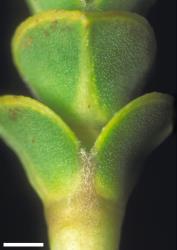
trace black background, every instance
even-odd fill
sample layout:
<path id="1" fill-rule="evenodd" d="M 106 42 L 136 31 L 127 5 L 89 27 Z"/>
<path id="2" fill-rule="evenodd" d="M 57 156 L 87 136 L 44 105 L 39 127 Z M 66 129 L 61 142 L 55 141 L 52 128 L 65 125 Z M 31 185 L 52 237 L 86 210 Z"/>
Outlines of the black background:
<path id="1" fill-rule="evenodd" d="M 149 157 L 145 164 L 144 170 L 140 180 L 130 198 L 124 223 L 121 247 L 121 250 L 176 250 L 176 202 L 175 198 L 176 186 L 176 136 L 173 134 Z M 0 243 L 2 247 L 2 242 L 45 242 L 45 250 L 48 250 L 47 232 L 42 209 L 41 203 L 35 193 L 29 185 L 19 161 L 11 150 L 0 140 Z M 147 91 L 155 90 L 175 95 L 176 91 L 175 85 L 176 79 L 176 0 L 159 0 L 156 5 L 152 8 L 147 18 L 153 26 L 157 38 L 158 48 L 156 66 L 152 75 L 149 79 Z M 14 31 L 18 24 L 26 18 L 29 14 L 28 10 L 23 0 L 0 0 L 0 94 L 14 94 L 31 95 L 19 77 L 17 72 L 13 65 L 10 50 L 10 41 Z"/>

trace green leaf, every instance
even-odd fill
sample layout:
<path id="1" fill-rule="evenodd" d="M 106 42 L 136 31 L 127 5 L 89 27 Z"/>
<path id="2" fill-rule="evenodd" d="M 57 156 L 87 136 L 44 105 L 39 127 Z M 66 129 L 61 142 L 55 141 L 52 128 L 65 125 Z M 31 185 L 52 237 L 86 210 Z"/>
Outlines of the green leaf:
<path id="1" fill-rule="evenodd" d="M 18 29 L 13 40 L 13 52 L 15 64 L 24 80 L 30 87 L 35 94 L 50 107 L 60 114 L 63 119 L 71 126 L 78 136 L 85 144 L 92 145 L 99 133 L 102 127 L 112 116 L 118 110 L 141 92 L 145 84 L 146 77 L 152 65 L 155 53 L 156 44 L 153 31 L 147 21 L 142 17 L 135 14 L 120 12 L 84 13 L 77 11 L 56 11 L 56 10 L 40 14 L 28 19 Z"/>
<path id="2" fill-rule="evenodd" d="M 155 3 L 156 0 L 105 0 L 26 0 L 29 6 L 32 10 L 34 13 L 48 10 L 53 9 L 59 9 L 80 10 L 94 10 L 98 11 L 105 10 L 122 10 L 136 12 L 140 12 L 140 13 L 144 12 Z"/>
<path id="3" fill-rule="evenodd" d="M 99 136 L 95 144 L 94 149 L 97 152 L 96 157 L 96 162 L 95 185 L 97 193 L 106 198 L 120 201 L 122 199 L 125 203 L 128 196 L 135 184 L 138 176 L 140 173 L 140 165 L 142 165 L 142 160 L 169 135 L 172 131 L 174 123 L 173 121 L 174 111 L 174 101 L 172 97 L 168 95 L 157 93 L 150 93 L 138 98 L 131 102 L 118 112 L 105 127 Z"/>
<path id="4" fill-rule="evenodd" d="M 72 131 L 67 126 L 57 115 L 45 106 L 34 100 L 27 97 L 19 96 L 5 96 L 0 98 L 0 135 L 6 142 L 17 154 L 24 166 L 27 174 L 32 185 L 36 190 L 42 199 L 46 201 L 56 199 L 60 199 L 73 192 L 76 188 L 79 182 L 79 172 L 80 166 L 78 153 L 79 151 L 79 143 Z"/>

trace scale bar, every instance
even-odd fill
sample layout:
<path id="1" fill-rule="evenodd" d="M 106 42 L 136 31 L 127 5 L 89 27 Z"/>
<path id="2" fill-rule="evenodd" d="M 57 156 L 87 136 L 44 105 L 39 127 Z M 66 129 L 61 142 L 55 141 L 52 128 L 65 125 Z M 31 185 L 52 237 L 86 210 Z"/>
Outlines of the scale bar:
<path id="1" fill-rule="evenodd" d="M 4 247 L 44 247 L 44 243 L 5 243 L 4 241 L 3 246 Z"/>

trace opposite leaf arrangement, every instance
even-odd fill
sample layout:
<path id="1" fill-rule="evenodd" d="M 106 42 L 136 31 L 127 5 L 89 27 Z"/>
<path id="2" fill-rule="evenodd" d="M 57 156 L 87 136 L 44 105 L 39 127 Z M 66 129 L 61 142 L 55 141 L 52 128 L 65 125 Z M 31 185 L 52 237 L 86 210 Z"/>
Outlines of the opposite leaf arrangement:
<path id="1" fill-rule="evenodd" d="M 156 147 L 172 132 L 174 111 L 173 106 L 174 100 L 170 95 L 154 92 L 140 96 L 143 91 L 146 78 L 153 64 L 156 48 L 156 43 L 153 31 L 146 19 L 139 15 L 130 12 L 145 13 L 154 1 L 144 0 L 99 0 L 28 0 L 27 2 L 32 11 L 39 13 L 27 19 L 17 30 L 13 39 L 12 48 L 15 63 L 22 77 L 32 91 L 44 104 L 30 98 L 22 96 L 6 96 L 0 97 L 0 135 L 17 154 L 21 160 L 31 184 L 43 202 L 49 233 L 50 245 L 52 250 L 117 250 L 119 246 L 122 222 L 124 215 L 127 201 L 140 173 L 143 160 Z"/>

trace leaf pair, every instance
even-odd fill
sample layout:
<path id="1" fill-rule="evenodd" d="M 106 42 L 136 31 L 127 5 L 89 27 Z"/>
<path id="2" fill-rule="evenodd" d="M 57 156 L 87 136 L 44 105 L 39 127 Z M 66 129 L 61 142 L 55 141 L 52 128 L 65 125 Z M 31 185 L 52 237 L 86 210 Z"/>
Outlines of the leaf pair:
<path id="1" fill-rule="evenodd" d="M 45 106 L 34 100 L 27 97 L 17 96 L 6 96 L 0 98 L 0 136 L 10 145 L 20 158 L 24 166 L 31 183 L 42 199 L 46 202 L 62 199 L 77 192 L 83 180 L 82 179 L 83 162 L 81 161 L 80 152 L 82 149 L 82 145 L 72 131 L 55 113 Z M 172 130 L 173 118 L 173 98 L 165 94 L 151 93 L 138 98 L 131 102 L 118 112 L 108 123 L 101 132 L 92 148 L 90 152 L 93 156 L 94 175 L 92 177 L 93 187 L 97 194 L 103 198 L 109 199 L 113 201 L 117 201 L 121 198 L 126 201 L 127 197 L 135 182 L 139 171 L 139 164 L 144 157 L 148 154 L 166 138 Z"/>
<path id="2" fill-rule="evenodd" d="M 120 12 L 85 13 L 77 11 L 55 11 L 57 10 L 43 13 L 30 18 L 26 21 L 18 28 L 13 41 L 13 54 L 15 63 L 22 77 L 32 90 L 34 94 L 38 97 L 46 104 L 57 112 L 73 129 L 79 138 L 89 146 L 93 144 L 101 129 L 115 113 L 132 99 L 138 96 L 141 92 L 145 84 L 145 80 L 153 63 L 156 48 L 156 44 L 153 31 L 147 21 L 142 17 L 135 14 Z"/>
<path id="3" fill-rule="evenodd" d="M 108 0 L 57 0 L 27 0 L 27 2 L 29 6 L 32 10 L 34 12 L 38 12 L 45 11 L 51 9 L 59 9 L 80 10 L 94 10 L 98 11 L 103 10 L 124 10 L 134 12 L 146 12 L 149 7 L 153 4 L 154 4 L 155 0 Z"/>

